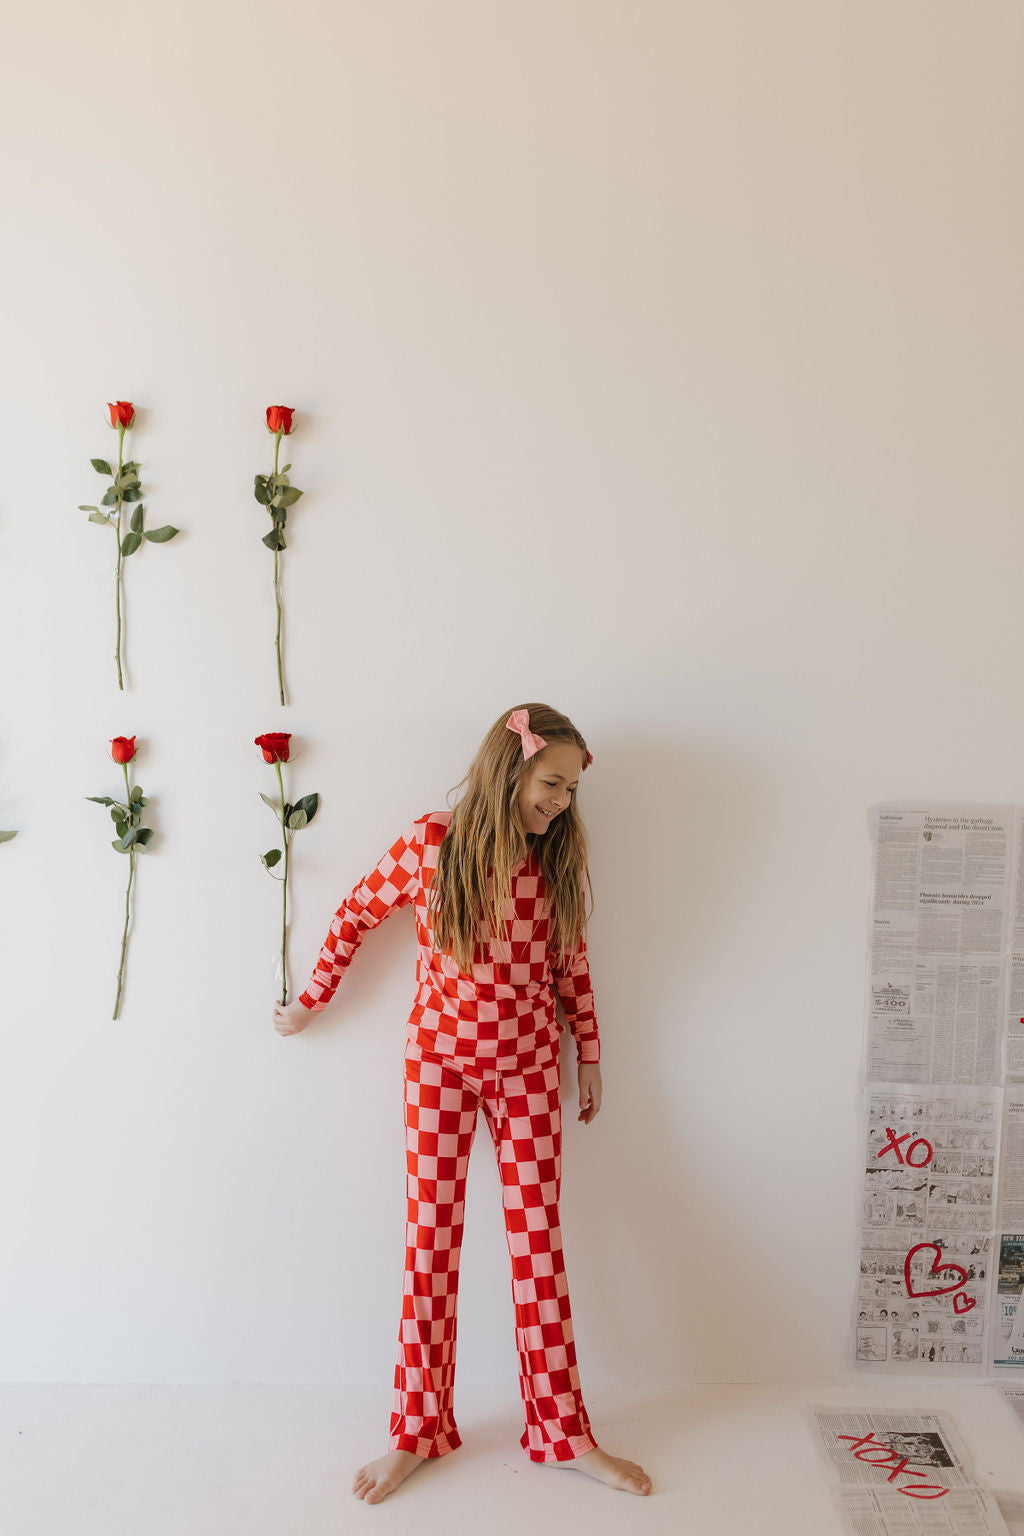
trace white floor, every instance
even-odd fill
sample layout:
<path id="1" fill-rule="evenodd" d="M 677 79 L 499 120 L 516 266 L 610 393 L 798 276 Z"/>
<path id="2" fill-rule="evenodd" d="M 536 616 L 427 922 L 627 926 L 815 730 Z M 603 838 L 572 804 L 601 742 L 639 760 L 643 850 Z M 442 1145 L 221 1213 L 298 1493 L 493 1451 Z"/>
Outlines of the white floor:
<path id="1" fill-rule="evenodd" d="M 862 1378 L 852 1384 L 806 1387 L 591 1388 L 587 1400 L 596 1435 L 605 1449 L 643 1463 L 653 1479 L 653 1493 L 645 1499 L 606 1489 L 575 1471 L 532 1464 L 517 1442 L 522 1426 L 515 1388 L 457 1388 L 456 1412 L 464 1443 L 459 1450 L 424 1466 L 381 1505 L 367 1506 L 349 1491 L 355 1467 L 384 1450 L 390 1390 L 292 1386 L 152 1387 L 0 1385 L 0 1531 L 8 1536 L 300 1536 L 350 1532 L 554 1536 L 585 1520 L 588 1536 L 607 1532 L 700 1532 L 702 1536 L 839 1536 L 840 1527 L 800 1408 L 810 1402 L 947 1409 L 968 1446 L 981 1482 L 995 1492 L 1024 1492 L 1024 1434 L 994 1384 L 931 1384 Z"/>

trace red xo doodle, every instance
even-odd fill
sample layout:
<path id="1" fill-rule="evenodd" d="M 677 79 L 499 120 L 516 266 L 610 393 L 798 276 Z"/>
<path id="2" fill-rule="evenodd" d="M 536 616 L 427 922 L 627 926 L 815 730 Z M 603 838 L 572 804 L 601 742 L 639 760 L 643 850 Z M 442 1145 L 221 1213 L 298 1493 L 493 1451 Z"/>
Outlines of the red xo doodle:
<path id="1" fill-rule="evenodd" d="M 964 1291 L 958 1291 L 953 1300 L 953 1307 L 955 1314 L 962 1315 L 973 1309 L 977 1304 L 977 1298 L 969 1295 Z"/>
<path id="2" fill-rule="evenodd" d="M 942 1252 L 938 1245 L 928 1242 L 923 1242 L 914 1246 L 907 1254 L 904 1265 L 904 1275 L 907 1292 L 910 1297 L 921 1298 L 933 1297 L 957 1291 L 968 1281 L 967 1272 L 958 1264 L 951 1262 L 942 1262 Z M 955 1272 L 959 1277 L 953 1284 L 942 1286 L 929 1290 L 914 1289 L 910 1272 L 912 1259 L 919 1253 L 931 1249 L 934 1255 L 929 1278 L 937 1278 L 944 1269 Z M 961 1307 L 959 1311 L 967 1311 L 969 1307 Z"/>
<path id="3" fill-rule="evenodd" d="M 911 1132 L 908 1131 L 897 1137 L 893 1128 L 887 1126 L 885 1129 L 888 1140 L 877 1154 L 878 1159 L 893 1150 L 901 1166 L 904 1162 L 914 1168 L 925 1168 L 931 1161 L 934 1155 L 933 1145 L 924 1138 L 918 1138 L 911 1142 L 904 1155 L 901 1149 L 901 1144 L 909 1139 Z M 915 1160 L 913 1155 L 915 1147 L 924 1147 L 926 1155 Z"/>
<path id="4" fill-rule="evenodd" d="M 901 1474 L 909 1478 L 923 1478 L 926 1474 L 911 1468 L 907 1459 L 869 1434 L 861 1437 L 850 1435 L 838 1435 L 837 1439 L 851 1441 L 850 1449 L 856 1458 L 881 1469 L 888 1466 L 892 1468 L 885 1481 L 895 1485 L 896 1478 Z M 938 1484 L 925 1484 L 897 1486 L 896 1491 L 909 1497 L 927 1499 L 944 1497 L 950 1490 Z M 881 1458 L 870 1453 L 881 1451 Z"/>

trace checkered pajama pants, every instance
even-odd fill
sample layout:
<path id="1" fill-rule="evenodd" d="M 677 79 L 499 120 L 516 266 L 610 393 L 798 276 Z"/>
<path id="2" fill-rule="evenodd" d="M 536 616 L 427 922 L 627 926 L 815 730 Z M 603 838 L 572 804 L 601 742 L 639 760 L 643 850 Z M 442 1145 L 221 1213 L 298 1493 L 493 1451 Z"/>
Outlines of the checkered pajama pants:
<path id="1" fill-rule="evenodd" d="M 467 1171 L 478 1111 L 482 1107 L 498 1161 L 511 1266 L 520 1385 L 525 1411 L 525 1429 L 520 1442 L 533 1461 L 564 1461 L 586 1453 L 596 1445 L 581 1395 L 558 1215 L 561 1163 L 561 1127 L 558 1045 L 528 1066 L 518 1061 L 510 1073 L 491 1065 L 471 1069 L 406 1042 L 405 1107 L 408 1200 L 406 1270 L 388 1449 L 405 1449 L 427 1457 L 441 1456 L 462 1444 L 453 1416 L 457 1297 Z"/>

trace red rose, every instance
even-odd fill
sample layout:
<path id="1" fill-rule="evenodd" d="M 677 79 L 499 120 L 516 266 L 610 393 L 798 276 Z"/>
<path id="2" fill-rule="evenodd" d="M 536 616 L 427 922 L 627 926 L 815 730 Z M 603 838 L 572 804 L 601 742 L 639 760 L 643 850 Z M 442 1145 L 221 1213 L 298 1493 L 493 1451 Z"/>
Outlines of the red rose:
<path id="1" fill-rule="evenodd" d="M 276 761 L 287 762 L 289 758 L 289 746 L 291 733 L 276 732 L 262 734 L 254 739 L 256 745 L 262 749 L 265 762 L 272 763 Z"/>
<path id="2" fill-rule="evenodd" d="M 284 435 L 290 434 L 292 430 L 292 420 L 294 408 L 282 406 L 268 406 L 266 410 L 266 423 L 269 431 L 276 434 L 280 432 Z"/>
<path id="3" fill-rule="evenodd" d="M 111 740 L 111 754 L 114 761 L 121 764 L 129 762 L 135 756 L 135 736 L 128 738 L 120 736 Z"/>
<path id="4" fill-rule="evenodd" d="M 118 401 L 116 403 L 108 403 L 112 427 L 122 426 L 126 430 L 131 428 L 134 422 L 135 411 L 132 402 Z"/>

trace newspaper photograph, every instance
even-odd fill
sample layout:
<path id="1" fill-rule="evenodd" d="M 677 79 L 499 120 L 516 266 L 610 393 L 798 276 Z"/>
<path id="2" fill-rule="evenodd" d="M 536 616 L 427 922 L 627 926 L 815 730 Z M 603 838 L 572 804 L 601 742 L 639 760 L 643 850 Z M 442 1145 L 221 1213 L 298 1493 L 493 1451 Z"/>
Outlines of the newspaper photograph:
<path id="1" fill-rule="evenodd" d="M 843 1487 L 862 1487 L 894 1492 L 909 1509 L 917 1502 L 934 1505 L 952 1489 L 970 1488 L 976 1483 L 970 1457 L 946 1412 L 911 1410 L 898 1412 L 859 1408 L 834 1408 L 815 1404 L 805 1411 L 829 1480 Z"/>
<path id="2" fill-rule="evenodd" d="M 1002 1368 L 1013 1367 L 1024 1368 L 1024 1308 L 1020 1305 L 1024 1284 L 1024 1232 L 1004 1233 L 998 1235 L 997 1282 L 995 1306 L 991 1332 L 991 1352 L 992 1364 Z"/>
<path id="3" fill-rule="evenodd" d="M 851 1536 L 1019 1536 L 1006 1520 L 1003 1509 L 994 1496 L 978 1487 L 948 1491 L 943 1498 L 912 1499 L 890 1489 L 858 1487 L 833 1489 L 833 1495 L 845 1531 Z"/>
<path id="4" fill-rule="evenodd" d="M 870 939 L 866 1076 L 869 1082 L 997 1084 L 1003 1080 L 1005 1020 L 1004 958 L 1009 942 L 1015 810 L 1008 806 L 909 806 L 884 803 L 873 810 L 874 863 Z"/>

